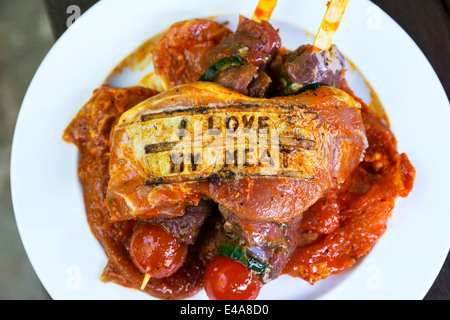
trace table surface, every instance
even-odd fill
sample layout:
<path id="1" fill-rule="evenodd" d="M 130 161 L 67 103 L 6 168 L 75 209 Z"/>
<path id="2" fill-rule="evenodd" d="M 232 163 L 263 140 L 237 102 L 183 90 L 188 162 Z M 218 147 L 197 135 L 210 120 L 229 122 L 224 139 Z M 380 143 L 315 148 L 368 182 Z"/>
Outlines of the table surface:
<path id="1" fill-rule="evenodd" d="M 420 48 L 428 59 L 439 77 L 448 96 L 450 91 L 450 0 L 431 0 L 427 1 L 419 0 L 371 0 L 390 16 L 407 32 Z M 66 12 L 69 5 L 78 5 L 82 14 L 99 0 L 44 0 L 52 28 L 55 40 L 66 30 L 66 22 L 70 14 Z M 450 300 L 450 256 L 448 256 L 436 280 L 424 299 L 427 300 Z"/>

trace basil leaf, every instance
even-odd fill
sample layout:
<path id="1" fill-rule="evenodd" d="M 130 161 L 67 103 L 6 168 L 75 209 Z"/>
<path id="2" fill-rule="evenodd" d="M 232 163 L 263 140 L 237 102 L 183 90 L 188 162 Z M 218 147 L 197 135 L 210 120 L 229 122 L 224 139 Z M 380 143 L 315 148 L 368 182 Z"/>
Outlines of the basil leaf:
<path id="1" fill-rule="evenodd" d="M 243 264 L 251 269 L 257 273 L 260 274 L 264 273 L 267 265 L 266 263 L 262 263 L 255 259 L 251 257 L 246 256 L 245 252 L 238 247 L 229 244 L 225 244 L 218 248 L 218 254 L 229 257 Z"/>

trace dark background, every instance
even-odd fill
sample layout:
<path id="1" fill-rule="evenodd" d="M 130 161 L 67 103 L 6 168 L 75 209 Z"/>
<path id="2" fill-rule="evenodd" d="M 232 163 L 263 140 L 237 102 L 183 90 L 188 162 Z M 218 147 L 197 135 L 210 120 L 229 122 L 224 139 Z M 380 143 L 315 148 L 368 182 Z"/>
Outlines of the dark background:
<path id="1" fill-rule="evenodd" d="M 25 92 L 38 66 L 52 45 L 66 29 L 66 22 L 69 16 L 66 9 L 71 5 L 78 5 L 83 13 L 98 0 L 45 0 L 41 1 L 31 0 L 0 0 L 0 111 L 2 115 L 0 119 L 0 238 L 0 299 L 51 299 L 40 283 L 31 266 L 22 247 L 15 223 L 10 196 L 9 183 L 9 156 L 15 121 Z M 432 65 L 441 81 L 448 96 L 450 91 L 450 0 L 372 0 L 378 6 L 395 20 L 411 37 L 421 49 Z M 448 256 L 440 273 L 424 300 L 450 300 L 450 280 L 449 273 L 450 261 Z"/>

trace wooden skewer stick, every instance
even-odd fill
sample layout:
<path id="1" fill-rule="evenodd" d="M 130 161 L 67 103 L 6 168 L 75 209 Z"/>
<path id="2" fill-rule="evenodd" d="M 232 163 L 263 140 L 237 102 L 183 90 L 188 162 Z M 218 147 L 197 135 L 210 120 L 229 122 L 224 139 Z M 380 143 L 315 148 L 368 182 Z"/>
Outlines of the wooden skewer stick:
<path id="1" fill-rule="evenodd" d="M 259 22 L 263 21 L 261 20 L 269 21 L 273 11 L 277 3 L 277 0 L 260 0 L 256 8 L 252 17 L 252 20 Z"/>
<path id="2" fill-rule="evenodd" d="M 139 289 L 143 290 L 144 290 L 144 289 L 146 286 L 151 277 L 150 276 L 147 272 L 144 277 L 143 282 L 142 281 L 141 288 Z"/>
<path id="3" fill-rule="evenodd" d="M 328 7 L 325 14 L 318 32 L 315 37 L 313 45 L 318 48 L 322 50 L 328 50 L 332 44 L 335 34 L 338 28 L 345 11 L 347 4 L 349 0 L 332 0 L 328 3 Z"/>

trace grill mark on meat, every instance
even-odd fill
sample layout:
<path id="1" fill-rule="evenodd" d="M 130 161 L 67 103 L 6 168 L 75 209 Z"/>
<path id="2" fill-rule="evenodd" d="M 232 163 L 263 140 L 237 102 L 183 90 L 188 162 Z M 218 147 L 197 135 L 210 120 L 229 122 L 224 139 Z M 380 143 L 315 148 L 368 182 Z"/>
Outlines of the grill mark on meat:
<path id="1" fill-rule="evenodd" d="M 167 110 L 159 112 L 145 114 L 141 115 L 141 122 L 146 122 L 152 120 L 167 118 L 169 116 L 195 115 L 196 114 L 210 114 L 214 115 L 218 111 L 222 109 L 226 109 L 230 112 L 257 112 L 261 111 L 261 105 L 255 104 L 250 104 L 240 103 L 238 104 L 223 105 L 209 106 L 200 106 L 196 107 L 182 108 L 171 110 Z M 280 114 L 289 113 L 296 107 L 301 108 L 305 106 L 287 105 L 278 105 L 276 106 L 269 106 L 265 107 L 268 112 L 278 113 Z"/>
<path id="2" fill-rule="evenodd" d="M 156 144 L 147 145 L 146 144 L 144 148 L 146 154 L 163 152 L 172 150 L 176 145 L 176 144 L 180 142 L 176 141 L 178 142 L 164 142 Z"/>

